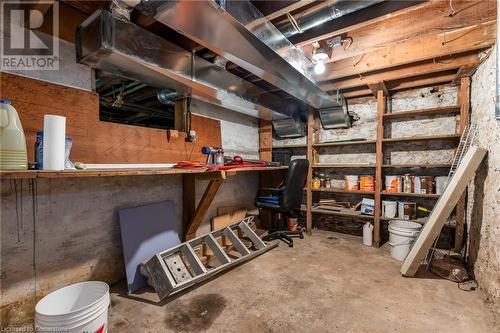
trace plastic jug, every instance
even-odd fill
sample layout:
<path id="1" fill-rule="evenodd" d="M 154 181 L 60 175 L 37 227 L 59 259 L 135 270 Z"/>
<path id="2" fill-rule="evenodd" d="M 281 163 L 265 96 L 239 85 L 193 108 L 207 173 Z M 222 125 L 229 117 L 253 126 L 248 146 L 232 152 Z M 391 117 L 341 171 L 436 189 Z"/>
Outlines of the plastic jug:
<path id="1" fill-rule="evenodd" d="M 373 229 L 374 229 L 373 225 L 369 222 L 367 222 L 363 227 L 363 244 L 368 246 L 372 246 L 373 238 Z"/>
<path id="2" fill-rule="evenodd" d="M 24 132 L 16 109 L 11 105 L 11 101 L 7 100 L 0 100 L 0 169 L 28 169 L 26 142 Z"/>

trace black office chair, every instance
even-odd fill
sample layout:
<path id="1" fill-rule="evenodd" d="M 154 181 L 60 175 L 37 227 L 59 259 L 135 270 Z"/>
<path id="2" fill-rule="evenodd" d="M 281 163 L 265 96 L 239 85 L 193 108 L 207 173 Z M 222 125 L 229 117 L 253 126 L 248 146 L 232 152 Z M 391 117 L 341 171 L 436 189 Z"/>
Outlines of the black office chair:
<path id="1" fill-rule="evenodd" d="M 262 190 L 271 192 L 273 197 L 258 197 L 256 201 L 256 207 L 269 210 L 277 215 L 278 219 L 278 230 L 271 230 L 269 234 L 263 239 L 266 241 L 277 239 L 282 240 L 293 248 L 293 241 L 292 237 L 296 237 L 303 238 L 304 229 L 300 226 L 298 231 L 290 231 L 285 229 L 287 225 L 283 226 L 283 215 L 288 216 L 295 209 L 300 209 L 303 195 L 303 189 L 306 182 L 309 165 L 308 159 L 297 159 L 290 162 L 287 174 L 278 188 L 262 188 Z"/>

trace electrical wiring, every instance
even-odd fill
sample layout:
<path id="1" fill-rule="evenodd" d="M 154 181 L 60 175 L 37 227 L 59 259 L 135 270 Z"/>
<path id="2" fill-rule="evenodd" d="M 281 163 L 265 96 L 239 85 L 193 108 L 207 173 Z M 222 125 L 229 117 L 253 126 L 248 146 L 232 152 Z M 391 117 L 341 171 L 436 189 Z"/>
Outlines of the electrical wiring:
<path id="1" fill-rule="evenodd" d="M 449 0 L 449 4 L 451 9 L 451 11 L 449 15 L 451 17 L 455 16 L 457 12 L 455 10 L 453 6 L 453 0 Z"/>

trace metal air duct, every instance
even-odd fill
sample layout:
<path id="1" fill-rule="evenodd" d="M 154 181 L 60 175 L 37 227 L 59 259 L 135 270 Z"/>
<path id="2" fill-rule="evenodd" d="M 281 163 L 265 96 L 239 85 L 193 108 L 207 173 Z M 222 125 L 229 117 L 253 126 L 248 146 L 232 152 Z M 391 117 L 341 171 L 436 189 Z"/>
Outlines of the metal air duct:
<path id="1" fill-rule="evenodd" d="M 344 127 L 349 127 L 350 123 L 348 115 L 339 108 L 340 104 L 320 88 L 309 78 L 313 63 L 305 55 L 302 51 L 291 44 L 280 31 L 263 16 L 249 1 L 243 0 L 199 1 L 180 0 L 178 1 L 150 1 L 142 4 L 136 8 L 144 13 L 155 13 L 153 18 L 234 63 L 315 109 L 330 109 L 337 113 L 336 118 L 342 121 L 337 125 Z"/>
<path id="2" fill-rule="evenodd" d="M 366 8 L 375 4 L 383 2 L 383 0 L 355 0 L 357 1 L 349 0 L 338 0 L 332 4 L 319 10 L 310 13 L 296 20 L 298 27 L 302 31 L 298 31 L 291 22 L 280 30 L 283 34 L 287 38 L 308 30 L 322 24 L 340 17 L 357 11 Z"/>
<path id="3" fill-rule="evenodd" d="M 169 89 L 184 95 L 191 95 L 195 98 L 255 117 L 271 120 L 291 117 L 296 113 L 291 111 L 295 105 L 266 91 L 194 54 L 134 24 L 116 17 L 108 11 L 99 10 L 82 23 L 77 32 L 77 59 L 80 63 L 124 77 L 139 81 L 155 87 Z"/>

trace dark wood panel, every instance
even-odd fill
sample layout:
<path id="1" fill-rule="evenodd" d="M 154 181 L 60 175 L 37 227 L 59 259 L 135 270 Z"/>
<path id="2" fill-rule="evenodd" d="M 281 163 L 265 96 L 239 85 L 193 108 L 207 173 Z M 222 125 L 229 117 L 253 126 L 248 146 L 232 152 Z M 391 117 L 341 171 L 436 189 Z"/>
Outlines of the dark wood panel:
<path id="1" fill-rule="evenodd" d="M 67 135 L 72 137 L 73 141 L 71 160 L 89 163 L 163 163 L 189 159 L 200 161 L 205 161 L 205 155 L 201 154 L 201 146 L 221 146 L 220 121 L 192 115 L 192 127 L 197 133 L 198 138 L 195 143 L 185 142 L 186 133 L 180 133 L 178 138 L 168 140 L 166 131 L 162 130 L 104 122 L 99 120 L 99 100 L 97 94 L 46 82 L 5 73 L 1 73 L 0 84 L 2 88 L 1 98 L 12 100 L 14 105 L 18 112 L 26 135 L 29 161 L 34 161 L 34 144 L 37 131 L 43 130 L 43 115 L 50 114 L 65 116 L 67 123 Z"/>

